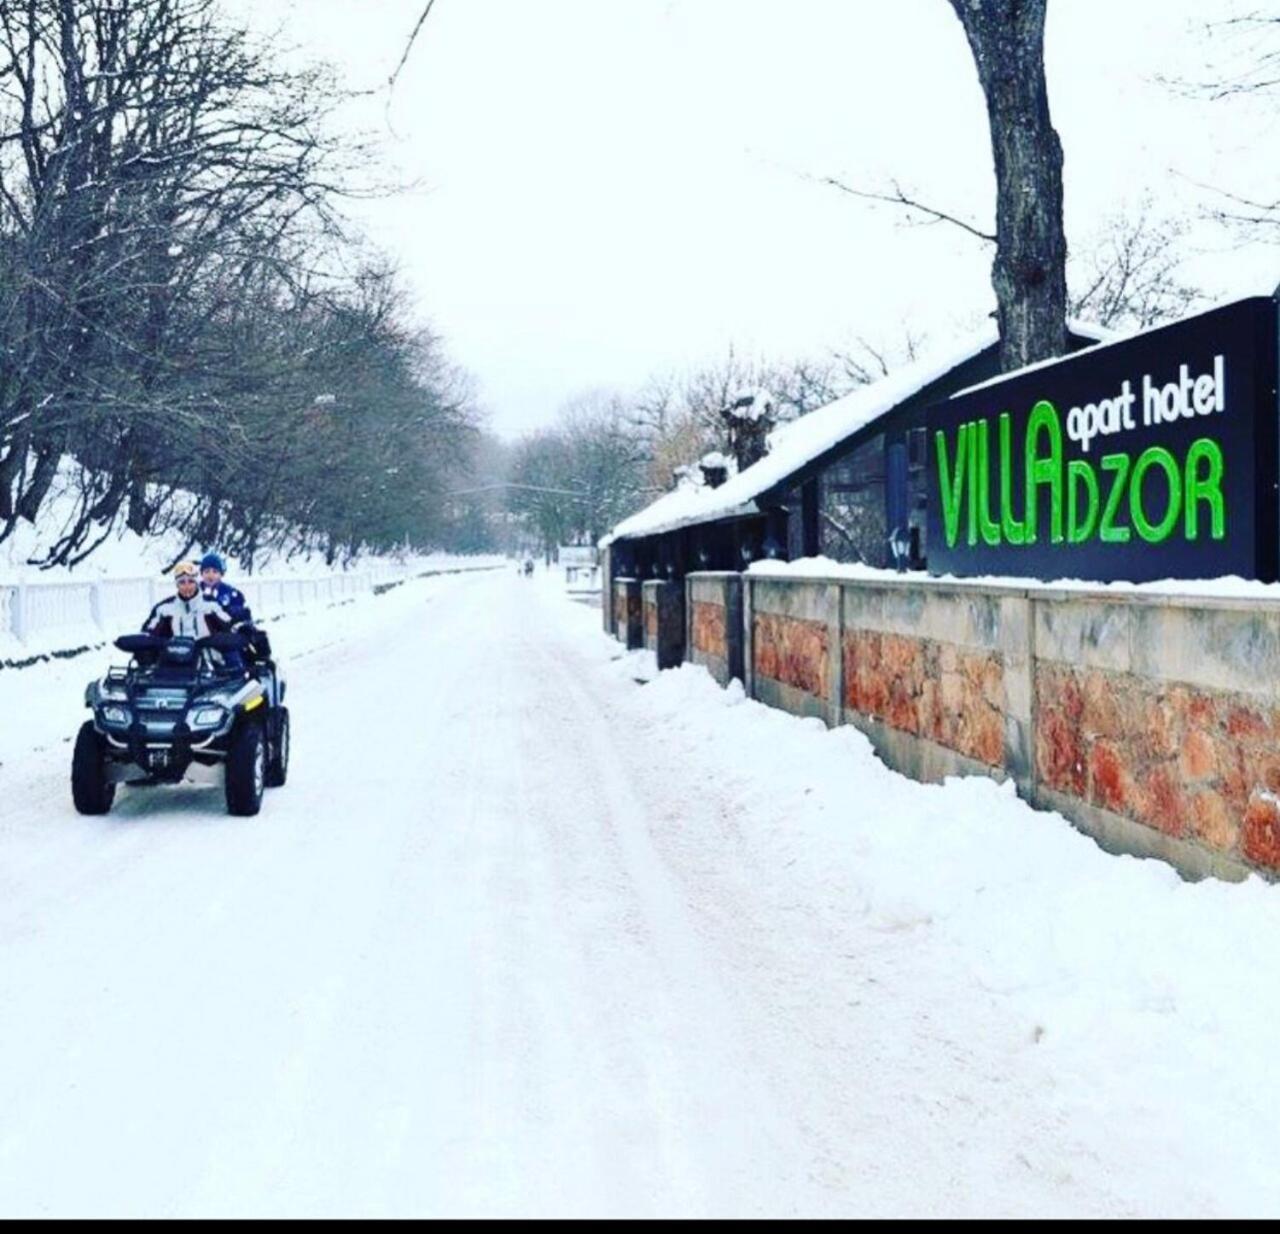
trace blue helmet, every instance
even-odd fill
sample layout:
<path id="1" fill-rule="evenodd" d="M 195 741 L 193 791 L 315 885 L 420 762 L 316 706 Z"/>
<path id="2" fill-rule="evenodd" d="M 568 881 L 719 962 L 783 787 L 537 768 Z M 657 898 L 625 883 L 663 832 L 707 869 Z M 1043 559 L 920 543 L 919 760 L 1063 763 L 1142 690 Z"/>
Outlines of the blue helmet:
<path id="1" fill-rule="evenodd" d="M 205 554 L 201 559 L 199 564 L 201 570 L 208 568 L 216 569 L 220 574 L 226 574 L 226 566 L 224 558 L 217 553 L 210 551 Z"/>

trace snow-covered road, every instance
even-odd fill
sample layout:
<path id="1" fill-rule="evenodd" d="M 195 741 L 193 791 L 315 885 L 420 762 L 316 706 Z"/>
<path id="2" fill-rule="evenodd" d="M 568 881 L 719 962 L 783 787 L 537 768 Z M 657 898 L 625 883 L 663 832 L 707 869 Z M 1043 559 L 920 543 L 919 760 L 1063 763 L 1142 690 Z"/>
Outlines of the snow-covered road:
<path id="1" fill-rule="evenodd" d="M 1280 925 L 1271 888 L 1188 887 L 1155 863 L 1118 861 L 984 781 L 930 789 L 890 776 L 859 738 L 742 703 L 690 669 L 638 687 L 635 666 L 598 634 L 598 614 L 563 597 L 554 580 L 503 573 L 426 581 L 279 628 L 276 645 L 289 649 L 295 741 L 290 780 L 253 820 L 226 817 L 217 790 L 131 790 L 105 820 L 76 817 L 69 802 L 66 735 L 80 715 L 35 702 L 25 736 L 6 713 L 0 765 L 0 1214 L 273 1215 L 870 1215 L 1275 1213 L 1280 1193 L 1270 1162 L 1278 1090 L 1269 1069 L 1277 1004 L 1271 947 L 1233 933 Z M 81 660 L 49 669 L 29 690 L 72 690 L 94 667 Z M 1027 856 L 1005 862 L 1003 826 L 1028 831 Z"/>

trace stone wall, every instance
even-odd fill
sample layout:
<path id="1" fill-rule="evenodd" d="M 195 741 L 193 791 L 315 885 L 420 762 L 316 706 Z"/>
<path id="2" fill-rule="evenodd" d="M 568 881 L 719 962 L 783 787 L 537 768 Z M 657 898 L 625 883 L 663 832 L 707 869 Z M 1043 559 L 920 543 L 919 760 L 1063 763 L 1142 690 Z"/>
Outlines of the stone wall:
<path id="1" fill-rule="evenodd" d="M 824 700 L 830 693 L 828 627 L 826 623 L 765 612 L 755 613 L 753 625 L 754 667 L 758 676 L 771 679 Z"/>
<path id="2" fill-rule="evenodd" d="M 744 680 L 742 599 L 743 589 L 742 575 L 734 571 L 695 574 L 687 580 L 687 631 L 686 636 L 687 656 L 691 662 L 703 665 L 722 686 L 734 678 Z"/>
<path id="3" fill-rule="evenodd" d="M 845 682 L 844 709 L 879 718 L 890 727 L 915 736 L 925 737 L 993 768 L 1005 768 L 1004 719 L 1007 702 L 1002 658 L 997 651 L 972 651 L 950 642 L 911 638 L 869 630 L 851 630 L 844 635 Z"/>
<path id="4" fill-rule="evenodd" d="M 642 600 L 641 583 L 638 579 L 620 578 L 614 581 L 613 606 L 614 634 L 629 649 L 643 648 Z"/>
<path id="5" fill-rule="evenodd" d="M 696 600 L 692 602 L 690 641 L 693 662 L 715 661 L 722 664 L 727 663 L 728 644 L 726 607 L 720 603 Z"/>
<path id="6" fill-rule="evenodd" d="M 1029 600 L 1022 594 L 991 588 L 893 579 L 880 583 L 842 584 L 843 720 L 864 729 L 893 765 L 922 779 L 937 779 L 949 774 L 989 772 L 1014 778 L 1022 788 L 1031 787 L 1032 701 Z"/>
<path id="7" fill-rule="evenodd" d="M 673 581 L 648 580 L 642 584 L 643 605 L 644 645 L 655 654 L 659 670 L 678 666 L 685 658 L 686 629 L 685 608 L 685 583 Z"/>
<path id="8" fill-rule="evenodd" d="M 753 697 L 798 714 L 819 716 L 838 723 L 838 701 L 842 694 L 839 648 L 839 588 L 815 583 L 797 587 L 794 583 L 747 576 L 746 585 L 749 611 L 749 650 L 747 654 L 749 685 Z"/>
<path id="9" fill-rule="evenodd" d="M 642 585 L 642 621 L 645 647 L 650 650 L 656 650 L 658 638 L 658 622 L 657 597 L 651 589 L 651 584 L 647 582 Z"/>
<path id="10" fill-rule="evenodd" d="M 742 629 L 747 689 L 752 696 L 789 711 L 855 725 L 867 733 L 887 763 L 922 780 L 973 773 L 1012 778 L 1023 796 L 1043 808 L 1058 810 L 1111 851 L 1161 857 L 1191 876 L 1240 877 L 1251 870 L 1280 877 L 1280 602 L 1200 599 L 1108 591 L 1104 593 L 948 583 L 916 577 L 872 581 L 784 579 L 748 575 L 744 581 Z M 714 575 L 694 575 L 687 581 L 691 658 L 717 670 L 721 647 L 733 634 Z"/>
<path id="11" fill-rule="evenodd" d="M 1148 594 L 1083 598 L 1067 593 L 1045 593 L 1035 604 L 1036 797 L 1042 804 L 1070 812 L 1109 847 L 1161 856 L 1193 873 L 1237 874 L 1246 868 L 1280 872 L 1280 605 L 1271 602 L 1152 597 Z"/>

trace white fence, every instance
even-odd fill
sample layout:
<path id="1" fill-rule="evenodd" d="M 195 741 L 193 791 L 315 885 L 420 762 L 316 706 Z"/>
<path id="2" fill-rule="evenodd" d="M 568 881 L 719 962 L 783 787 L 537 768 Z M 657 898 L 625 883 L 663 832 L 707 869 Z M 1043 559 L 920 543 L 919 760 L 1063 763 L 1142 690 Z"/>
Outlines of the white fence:
<path id="1" fill-rule="evenodd" d="M 96 643 L 139 628 L 153 604 L 173 592 L 171 581 L 163 576 L 78 582 L 37 582 L 0 585 L 0 662 L 13 653 L 68 650 Z M 236 580 L 256 618 L 269 618 L 371 592 L 374 588 L 425 574 L 447 572 L 452 568 L 377 566 L 313 578 L 249 578 Z"/>
<path id="2" fill-rule="evenodd" d="M 565 574 L 566 588 L 571 591 L 594 591 L 599 589 L 600 583 L 599 566 L 592 564 L 586 565 L 574 564 L 564 566 Z"/>
<path id="3" fill-rule="evenodd" d="M 592 567 L 598 564 L 598 549 L 593 546 L 576 546 L 560 545 L 557 549 L 557 564 L 564 567 Z"/>

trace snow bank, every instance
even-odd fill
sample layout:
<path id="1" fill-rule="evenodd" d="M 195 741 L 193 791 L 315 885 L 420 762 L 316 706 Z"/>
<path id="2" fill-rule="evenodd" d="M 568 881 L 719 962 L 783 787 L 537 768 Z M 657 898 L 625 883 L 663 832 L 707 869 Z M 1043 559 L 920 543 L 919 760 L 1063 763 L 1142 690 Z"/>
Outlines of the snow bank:
<path id="1" fill-rule="evenodd" d="M 732 784 L 744 834 L 761 857 L 780 868 L 802 867 L 805 877 L 878 931 L 920 931 L 989 996 L 1001 1015 L 1020 1019 L 1027 1043 L 1048 1055 L 1060 1089 L 1044 1095 L 1050 1108 L 1074 1109 L 1081 1117 L 1119 1106 L 1139 1112 L 1153 1153 L 1174 1137 L 1191 1139 L 1199 1167 L 1223 1170 L 1217 1185 L 1254 1199 L 1276 1194 L 1274 1178 L 1233 1176 L 1224 1144 L 1269 1142 L 1280 1103 L 1280 1077 L 1273 1066 L 1274 1026 L 1280 1019 L 1280 986 L 1264 977 L 1262 942 L 1280 932 L 1280 890 L 1255 876 L 1239 885 L 1210 881 L 1190 885 L 1162 862 L 1107 855 L 1058 815 L 1034 811 L 1007 786 L 983 778 L 951 779 L 941 786 L 921 785 L 885 768 L 859 731 L 796 718 L 747 700 L 737 682 L 721 691 L 701 667 L 686 666 L 659 675 L 634 698 L 645 731 L 686 750 L 689 758 L 722 768 L 722 783 Z"/>
<path id="2" fill-rule="evenodd" d="M 709 794 L 762 883 L 797 911 L 841 919 L 872 940 L 867 955 L 889 951 L 906 1000 L 928 987 L 938 1030 L 957 1043 L 1003 1035 L 1019 1043 L 1018 1071 L 1036 1067 L 1044 1078 L 1033 1105 L 1008 1111 L 1026 1125 L 1029 1159 L 1040 1127 L 1082 1146 L 1075 1161 L 1022 1161 L 1028 1169 L 1061 1170 L 1064 1188 L 1106 1175 L 1131 1213 L 1275 1213 L 1280 1185 L 1269 1161 L 1280 1091 L 1274 1060 L 1274 1025 L 1280 1021 L 1280 987 L 1267 976 L 1266 941 L 1280 932 L 1280 889 L 1253 875 L 1243 883 L 1185 882 L 1164 862 L 1107 854 L 1058 814 L 1034 810 L 1005 785 L 978 776 L 922 785 L 886 768 L 860 731 L 793 716 L 747 699 L 739 682 L 721 690 L 703 668 L 689 665 L 655 674 L 641 687 L 634 652 L 619 656 L 617 644 L 584 623 L 581 633 L 609 661 L 638 745 L 661 744 L 675 758 L 706 770 Z M 933 1079 L 901 1063 L 903 1105 L 928 1100 Z M 850 970 L 831 955 L 813 955 L 814 971 L 835 980 Z M 699 813 L 692 803 L 681 827 L 693 828 Z M 991 1193 L 989 1211 L 1001 1211 L 1001 1192 Z"/>

